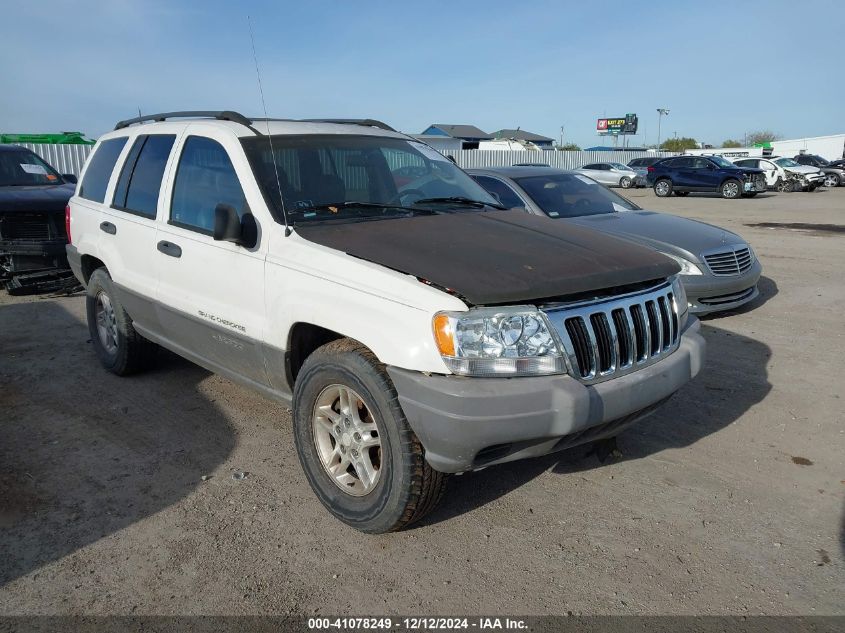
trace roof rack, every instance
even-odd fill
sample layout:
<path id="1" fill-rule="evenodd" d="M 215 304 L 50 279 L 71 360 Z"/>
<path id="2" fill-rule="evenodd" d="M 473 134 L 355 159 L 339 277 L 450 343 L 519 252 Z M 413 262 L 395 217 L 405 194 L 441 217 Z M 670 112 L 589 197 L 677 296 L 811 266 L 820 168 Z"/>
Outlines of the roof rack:
<path id="1" fill-rule="evenodd" d="M 231 111 L 179 111 L 174 112 L 146 115 L 120 121 L 116 125 L 114 129 L 117 130 L 124 128 L 136 123 L 142 123 L 146 121 L 164 121 L 168 119 L 179 118 L 211 118 L 236 122 L 251 127 L 252 120 L 237 112 Z"/>
<path id="2" fill-rule="evenodd" d="M 373 119 L 304 119 L 303 122 L 327 123 L 342 124 L 357 125 L 369 127 L 374 127 L 388 131 L 396 132 L 395 129 L 383 122 Z"/>
<path id="3" fill-rule="evenodd" d="M 123 129 L 133 124 L 138 124 L 147 121 L 154 121 L 159 122 L 176 118 L 211 118 L 236 122 L 245 125 L 258 134 L 261 134 L 252 126 L 255 121 L 286 121 L 297 122 L 293 119 L 259 118 L 249 118 L 235 111 L 178 111 L 176 112 L 162 113 L 146 115 L 120 121 L 115 126 L 115 130 Z M 299 122 L 340 124 L 357 125 L 369 127 L 374 127 L 395 133 L 395 129 L 383 122 L 373 119 L 304 119 Z"/>

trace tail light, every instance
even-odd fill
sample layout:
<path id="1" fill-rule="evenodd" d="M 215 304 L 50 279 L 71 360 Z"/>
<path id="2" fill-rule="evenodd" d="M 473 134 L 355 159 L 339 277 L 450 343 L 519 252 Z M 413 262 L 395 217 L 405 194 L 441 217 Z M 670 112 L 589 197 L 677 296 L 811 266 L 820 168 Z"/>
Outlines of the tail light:
<path id="1" fill-rule="evenodd" d="M 68 243 L 70 244 L 72 243 L 71 234 L 71 211 L 69 203 L 65 210 L 65 226 Z"/>
<path id="2" fill-rule="evenodd" d="M 655 167 L 653 166 L 648 166 L 646 171 L 650 173 L 655 171 Z"/>

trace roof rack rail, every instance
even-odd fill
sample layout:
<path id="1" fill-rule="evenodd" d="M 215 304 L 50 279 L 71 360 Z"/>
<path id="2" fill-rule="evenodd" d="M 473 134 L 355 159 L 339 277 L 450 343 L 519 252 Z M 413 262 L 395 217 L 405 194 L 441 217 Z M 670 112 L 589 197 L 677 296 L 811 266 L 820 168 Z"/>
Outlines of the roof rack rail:
<path id="1" fill-rule="evenodd" d="M 388 131 L 396 132 L 395 129 L 383 122 L 373 119 L 303 119 L 302 122 L 327 123 L 357 125 L 377 128 Z"/>
<path id="2" fill-rule="evenodd" d="M 114 129 L 117 130 L 124 128 L 136 123 L 142 123 L 146 121 L 164 121 L 168 119 L 179 118 L 211 118 L 236 122 L 251 128 L 252 121 L 240 113 L 233 111 L 176 111 L 178 112 L 161 113 L 141 116 L 125 120 L 120 121 L 116 124 Z"/>

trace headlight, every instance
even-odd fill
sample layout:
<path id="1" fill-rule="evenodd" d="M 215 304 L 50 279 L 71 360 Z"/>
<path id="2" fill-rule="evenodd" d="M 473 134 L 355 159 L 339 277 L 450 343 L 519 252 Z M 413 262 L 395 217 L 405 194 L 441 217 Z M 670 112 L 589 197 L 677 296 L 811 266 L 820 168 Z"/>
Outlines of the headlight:
<path id="1" fill-rule="evenodd" d="M 494 377 L 544 375 L 566 373 L 566 363 L 556 341 L 551 324 L 541 312 L 530 306 L 472 309 L 466 312 L 442 312 L 435 315 L 433 322 L 434 336 L 440 353 L 449 369 L 455 374 L 467 376 Z"/>
<path id="2" fill-rule="evenodd" d="M 679 276 L 675 276 L 672 280 L 672 287 L 675 304 L 675 310 L 679 317 L 679 329 L 682 331 L 689 317 L 689 306 L 687 296 L 681 280 Z"/>
<path id="3" fill-rule="evenodd" d="M 700 268 L 694 263 L 689 260 L 668 253 L 660 252 L 664 255 L 672 259 L 681 266 L 681 275 L 701 275 L 703 274 Z"/>

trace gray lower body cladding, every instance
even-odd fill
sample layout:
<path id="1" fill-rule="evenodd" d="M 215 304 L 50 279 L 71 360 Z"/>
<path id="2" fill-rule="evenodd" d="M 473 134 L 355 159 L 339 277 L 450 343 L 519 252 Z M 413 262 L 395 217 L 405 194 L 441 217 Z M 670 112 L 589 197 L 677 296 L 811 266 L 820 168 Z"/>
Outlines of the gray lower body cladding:
<path id="1" fill-rule="evenodd" d="M 489 465 L 542 455 L 604 437 L 612 436 L 646 416 L 699 372 L 704 359 L 705 343 L 699 332 L 700 324 L 692 317 L 682 335 L 679 348 L 660 362 L 616 379 L 588 386 L 567 375 L 520 378 L 471 378 L 425 375 L 418 372 L 390 367 L 388 371 L 398 391 L 400 402 L 411 426 L 425 447 L 427 461 L 441 472 L 461 472 Z"/>

